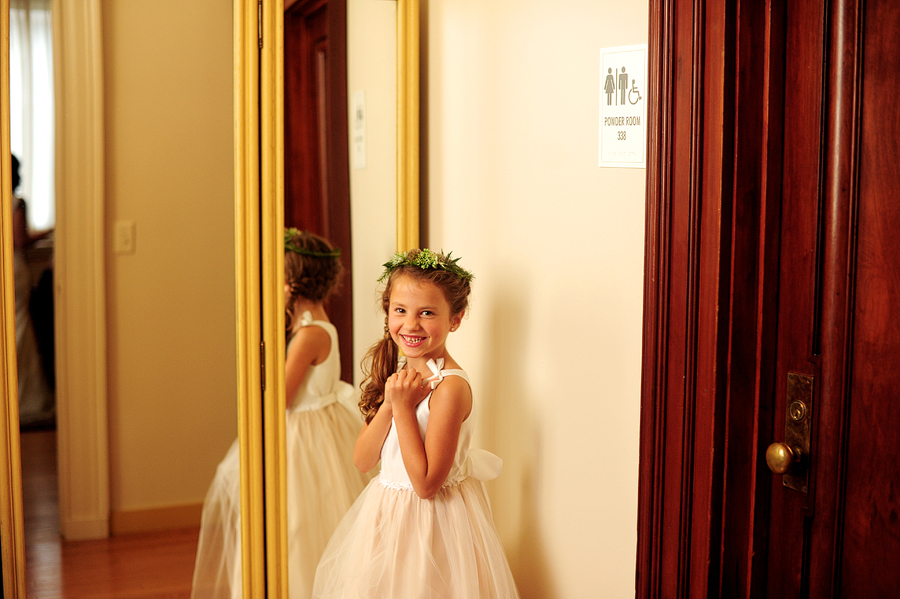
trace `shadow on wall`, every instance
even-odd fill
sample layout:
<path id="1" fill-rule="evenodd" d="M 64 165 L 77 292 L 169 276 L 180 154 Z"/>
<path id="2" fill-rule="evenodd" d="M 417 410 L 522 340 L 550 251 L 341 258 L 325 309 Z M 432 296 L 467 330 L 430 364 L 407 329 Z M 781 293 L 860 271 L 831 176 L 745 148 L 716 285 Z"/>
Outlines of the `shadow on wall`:
<path id="1" fill-rule="evenodd" d="M 530 328 L 522 325 L 527 321 L 527 295 L 502 291 L 524 289 L 524 281 L 505 281 L 493 296 L 496 300 L 485 322 L 490 323 L 484 332 L 484 339 L 499 340 L 494 351 L 488 351 L 485 365 L 478 370 L 484 375 L 486 395 L 479 403 L 480 434 L 485 448 L 498 454 L 503 460 L 503 470 L 500 478 L 487 484 L 495 518 L 522 599 L 547 599 L 551 596 L 547 579 L 548 573 L 542 539 L 536 492 L 543 467 L 540 438 L 533 406 L 537 404 L 530 398 L 523 374 L 524 349 L 529 342 Z"/>

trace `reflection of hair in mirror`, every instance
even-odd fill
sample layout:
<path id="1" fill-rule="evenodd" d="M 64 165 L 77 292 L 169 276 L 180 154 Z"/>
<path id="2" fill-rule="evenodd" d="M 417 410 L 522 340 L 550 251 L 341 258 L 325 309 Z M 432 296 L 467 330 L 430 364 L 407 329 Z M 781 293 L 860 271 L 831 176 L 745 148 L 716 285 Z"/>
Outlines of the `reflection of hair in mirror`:
<path id="1" fill-rule="evenodd" d="M 12 180 L 12 190 L 14 194 L 19 186 L 21 181 L 20 174 L 20 163 L 18 159 L 15 155 L 11 155 L 12 167 L 11 182 Z"/>
<path id="2" fill-rule="evenodd" d="M 27 219 L 27 207 L 25 201 L 16 194 L 21 182 L 20 173 L 20 163 L 18 159 L 15 155 L 11 155 L 11 178 L 13 197 L 13 239 L 14 247 L 17 251 L 31 245 L 31 237 L 28 230 Z"/>
<path id="3" fill-rule="evenodd" d="M 294 300 L 301 298 L 314 302 L 323 302 L 336 292 L 339 286 L 343 268 L 339 255 L 333 255 L 336 249 L 325 239 L 312 233 L 289 229 L 290 234 L 285 235 L 285 254 L 284 258 L 285 284 L 288 288 L 291 300 L 287 301 L 285 322 L 287 338 L 289 339 L 294 325 Z"/>
<path id="4" fill-rule="evenodd" d="M 440 288 L 448 302 L 453 314 L 463 314 L 468 306 L 468 298 L 471 291 L 471 280 L 460 276 L 450 271 L 437 268 L 423 268 L 411 265 L 397 267 L 390 274 L 381 297 L 382 308 L 385 314 L 385 335 L 368 350 L 363 368 L 366 379 L 361 390 L 360 409 L 367 422 L 371 421 L 383 399 L 384 386 L 387 380 L 396 370 L 398 351 L 390 336 L 387 327 L 387 322 L 391 291 L 394 283 L 400 276 L 408 276 L 419 282 L 433 283 Z M 407 252 L 407 258 L 412 261 L 419 250 L 414 249 Z"/>
<path id="5" fill-rule="evenodd" d="M 18 250 L 29 247 L 49 236 L 54 230 L 35 231 L 30 230 L 28 223 L 27 202 L 16 193 L 21 183 L 20 170 L 20 162 L 15 155 L 11 155 L 11 180 L 13 196 L 13 238 L 14 248 Z"/>

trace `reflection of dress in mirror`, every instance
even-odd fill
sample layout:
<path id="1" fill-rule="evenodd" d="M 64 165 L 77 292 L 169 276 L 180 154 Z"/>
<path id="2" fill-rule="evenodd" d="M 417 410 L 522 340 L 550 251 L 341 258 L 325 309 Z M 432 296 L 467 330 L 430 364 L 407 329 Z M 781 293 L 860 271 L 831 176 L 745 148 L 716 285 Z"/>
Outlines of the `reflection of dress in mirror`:
<path id="1" fill-rule="evenodd" d="M 356 469 L 352 460 L 353 446 L 362 423 L 356 404 L 357 394 L 354 388 L 341 380 L 337 330 L 328 319 L 323 303 L 334 289 L 342 271 L 338 253 L 321 237 L 291 229 L 285 235 L 285 286 L 287 337 L 285 377 L 288 401 L 286 419 L 288 562 L 289 590 L 291 599 L 309 599 L 319 558 L 336 526 L 370 478 Z M 235 441 L 218 468 L 204 505 L 194 576 L 192 598 L 241 597 L 238 445 Z"/>
<path id="2" fill-rule="evenodd" d="M 31 304 L 34 281 L 26 256 L 27 250 L 51 232 L 34 233 L 28 230 L 26 202 L 15 194 L 20 182 L 18 158 L 12 156 L 13 210 L 14 267 L 15 283 L 15 314 L 19 411 L 21 427 L 52 426 L 55 416 L 55 403 L 54 394 L 45 372 L 40 353 L 31 312 Z"/>

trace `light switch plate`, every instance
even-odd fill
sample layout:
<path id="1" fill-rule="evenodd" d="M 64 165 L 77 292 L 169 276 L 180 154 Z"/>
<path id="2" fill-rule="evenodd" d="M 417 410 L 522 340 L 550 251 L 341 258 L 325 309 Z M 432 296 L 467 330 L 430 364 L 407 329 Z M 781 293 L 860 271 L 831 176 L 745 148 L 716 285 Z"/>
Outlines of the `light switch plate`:
<path id="1" fill-rule="evenodd" d="M 114 233 L 114 250 L 116 254 L 133 254 L 135 250 L 136 223 L 132 220 L 121 220 L 115 222 Z"/>

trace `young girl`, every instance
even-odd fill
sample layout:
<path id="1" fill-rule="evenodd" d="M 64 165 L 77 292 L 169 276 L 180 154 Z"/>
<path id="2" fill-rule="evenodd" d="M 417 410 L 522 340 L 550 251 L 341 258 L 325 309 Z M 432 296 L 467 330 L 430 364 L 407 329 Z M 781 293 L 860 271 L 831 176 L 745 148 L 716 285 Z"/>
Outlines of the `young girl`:
<path id="1" fill-rule="evenodd" d="M 337 333 L 324 308 L 324 302 L 334 290 L 342 272 L 339 254 L 328 242 L 314 234 L 287 229 L 285 233 L 286 381 L 287 505 L 289 590 L 291 599 L 309 599 L 317 563 L 334 529 L 370 478 L 355 468 L 352 459 L 353 446 L 361 421 L 354 407 L 356 393 L 352 386 L 340 380 L 340 362 Z M 239 473 L 238 445 L 236 440 L 218 469 L 205 501 L 195 567 L 192 597 L 241 597 Z"/>
<path id="2" fill-rule="evenodd" d="M 359 405 L 367 421 L 356 442 L 353 462 L 365 473 L 381 461 L 380 476 L 371 482 L 338 526 L 319 563 L 313 594 L 315 598 L 442 599 L 513 598 L 518 596 L 507 561 L 496 532 L 483 482 L 499 475 L 500 459 L 482 450 L 469 449 L 474 423 L 473 398 L 466 374 L 446 350 L 447 336 L 458 328 L 468 304 L 472 275 L 457 264 L 458 260 L 425 249 L 396 254 L 380 280 L 387 280 L 381 302 L 386 314 L 385 336 L 368 351 L 369 369 Z"/>

